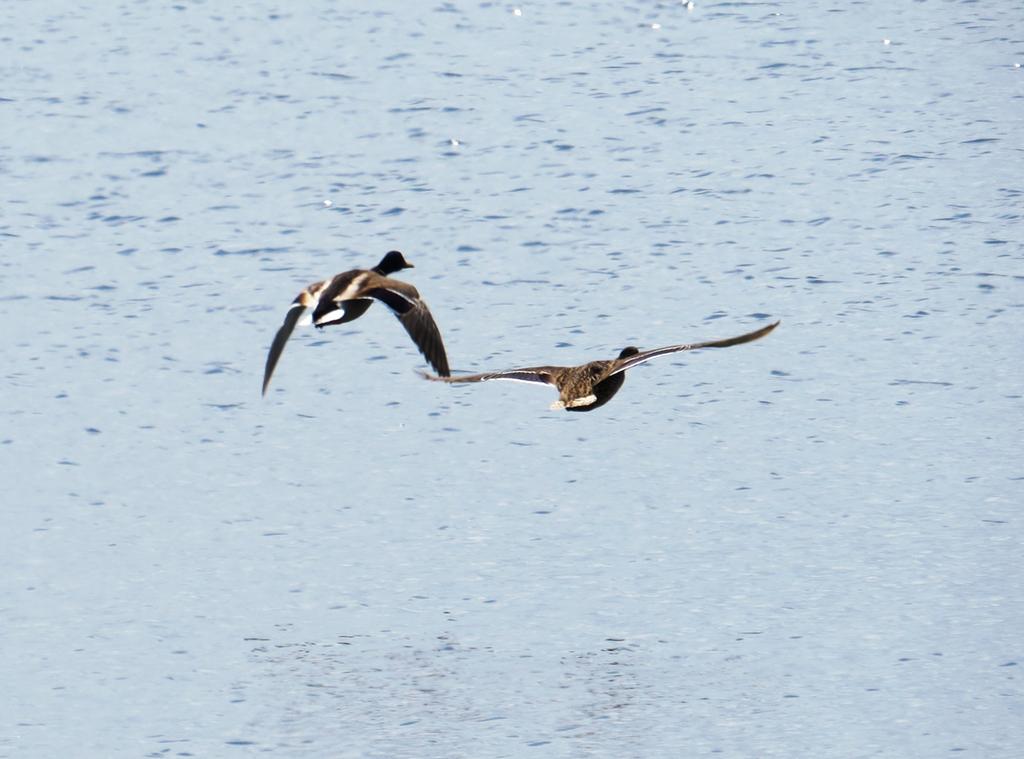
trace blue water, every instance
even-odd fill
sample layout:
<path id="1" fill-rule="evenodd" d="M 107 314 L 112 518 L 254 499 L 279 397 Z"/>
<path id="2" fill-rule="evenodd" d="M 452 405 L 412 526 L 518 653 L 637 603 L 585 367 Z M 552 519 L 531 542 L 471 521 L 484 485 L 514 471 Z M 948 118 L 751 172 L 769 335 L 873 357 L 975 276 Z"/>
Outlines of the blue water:
<path id="1" fill-rule="evenodd" d="M 1017 3 L 641 3 L 374 3 L 182 3 L 7 3 L 1 8 L 0 173 L 5 190 L 0 207 L 0 476 L 4 485 L 0 579 L 0 756 L 619 757 L 1017 757 L 1024 740 L 1022 685 L 1022 310 L 1024 295 L 1020 118 L 1024 83 L 1024 18 Z M 445 337 L 453 368 L 472 371 L 613 357 L 625 344 L 646 347 L 735 335 L 780 317 L 777 332 L 752 345 L 673 356 L 633 369 L 615 400 L 589 415 L 548 411 L 556 393 L 508 382 L 454 387 L 419 380 L 422 358 L 381 305 L 354 324 L 293 336 L 265 400 L 259 396 L 266 350 L 291 300 L 303 285 L 349 268 L 371 266 L 390 248 L 402 249 Z"/>

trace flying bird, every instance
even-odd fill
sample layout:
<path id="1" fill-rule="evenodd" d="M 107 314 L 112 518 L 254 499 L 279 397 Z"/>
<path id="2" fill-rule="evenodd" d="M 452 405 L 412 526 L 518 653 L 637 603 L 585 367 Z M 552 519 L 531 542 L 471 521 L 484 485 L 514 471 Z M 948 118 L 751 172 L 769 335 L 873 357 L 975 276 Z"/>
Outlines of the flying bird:
<path id="1" fill-rule="evenodd" d="M 356 269 L 338 274 L 329 279 L 309 285 L 294 300 L 272 343 L 266 362 L 262 391 L 265 395 L 273 373 L 286 343 L 297 324 L 311 324 L 319 328 L 353 321 L 365 313 L 375 299 L 385 304 L 396 316 L 432 367 L 444 378 L 450 374 L 445 350 L 439 330 L 427 307 L 414 286 L 388 276 L 403 269 L 414 268 L 399 251 L 389 251 L 376 266 L 368 270 Z M 308 308 L 313 308 L 312 314 L 303 319 L 303 315 Z"/>
<path id="2" fill-rule="evenodd" d="M 506 380 L 553 386 L 559 390 L 559 400 L 550 406 L 552 410 L 591 411 L 607 403 L 623 385 L 626 370 L 657 357 L 677 352 L 708 348 L 728 347 L 754 341 L 770 333 L 781 322 L 777 321 L 765 327 L 733 338 L 696 343 L 675 345 L 643 351 L 631 346 L 623 349 L 616 359 L 594 361 L 578 366 L 542 366 L 458 376 L 439 376 L 421 372 L 425 379 L 450 383 L 465 383 L 495 380 Z"/>

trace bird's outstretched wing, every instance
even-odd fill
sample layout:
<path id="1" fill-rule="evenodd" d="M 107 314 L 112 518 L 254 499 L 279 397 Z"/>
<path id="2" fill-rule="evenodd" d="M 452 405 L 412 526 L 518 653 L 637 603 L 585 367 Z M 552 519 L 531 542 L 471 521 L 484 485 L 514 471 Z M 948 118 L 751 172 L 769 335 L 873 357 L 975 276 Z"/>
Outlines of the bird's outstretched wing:
<path id="1" fill-rule="evenodd" d="M 267 358 L 261 394 L 265 395 L 274 370 L 287 341 L 306 309 L 302 301 L 302 293 L 293 302 L 287 313 L 284 321 L 274 338 Z"/>
<path id="2" fill-rule="evenodd" d="M 609 376 L 621 373 L 633 367 L 657 357 L 677 352 L 708 348 L 717 348 L 728 347 L 754 341 L 768 334 L 777 327 L 780 322 L 776 321 L 770 325 L 748 333 L 734 337 L 725 339 L 688 344 L 675 345 L 644 351 L 623 360 Z"/>
<path id="3" fill-rule="evenodd" d="M 419 373 L 426 379 L 451 383 L 466 383 L 499 380 L 515 381 L 533 384 L 557 386 L 555 377 L 561 367 L 532 367 L 466 375 L 446 376 L 438 376 L 423 372 Z"/>
<path id="4" fill-rule="evenodd" d="M 402 288 L 388 284 L 379 286 L 365 292 L 366 295 L 381 301 L 395 314 L 420 351 L 441 377 L 448 377 L 450 373 L 445 349 L 440 332 L 425 302 L 419 298 L 414 288 L 402 283 Z"/>

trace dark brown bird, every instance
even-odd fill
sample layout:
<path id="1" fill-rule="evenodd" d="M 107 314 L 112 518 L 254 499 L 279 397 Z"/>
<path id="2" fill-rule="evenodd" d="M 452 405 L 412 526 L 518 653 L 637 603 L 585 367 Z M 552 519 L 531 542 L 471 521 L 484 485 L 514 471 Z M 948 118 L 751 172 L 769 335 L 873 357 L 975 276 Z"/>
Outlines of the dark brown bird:
<path id="1" fill-rule="evenodd" d="M 297 324 L 312 324 L 318 328 L 349 322 L 358 318 L 368 309 L 375 299 L 385 304 L 396 316 L 427 360 L 442 377 L 448 376 L 449 370 L 445 349 L 440 333 L 426 305 L 413 285 L 388 277 L 392 273 L 408 268 L 414 268 L 399 251 L 390 251 L 383 257 L 378 265 L 369 270 L 351 270 L 308 286 L 294 300 L 272 343 L 266 362 L 262 391 L 264 395 L 286 342 Z M 312 306 L 313 310 L 311 317 L 302 320 L 304 312 Z"/>
<path id="2" fill-rule="evenodd" d="M 576 367 L 544 366 L 458 376 L 438 376 L 420 372 L 427 379 L 452 383 L 477 382 L 493 380 L 507 380 L 553 386 L 558 389 L 561 398 L 551 406 L 552 410 L 591 411 L 607 403 L 622 387 L 626 370 L 662 355 L 705 348 L 719 348 L 737 345 L 759 339 L 774 330 L 779 321 L 765 327 L 733 338 L 698 343 L 674 345 L 640 352 L 636 347 L 624 347 L 617 359 L 593 361 Z"/>

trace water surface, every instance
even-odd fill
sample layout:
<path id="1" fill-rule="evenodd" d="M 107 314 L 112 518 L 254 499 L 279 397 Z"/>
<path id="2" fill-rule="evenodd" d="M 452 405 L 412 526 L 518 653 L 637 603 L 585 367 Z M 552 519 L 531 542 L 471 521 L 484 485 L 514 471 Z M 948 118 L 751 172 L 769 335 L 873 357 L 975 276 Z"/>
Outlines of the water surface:
<path id="1" fill-rule="evenodd" d="M 865 3 L 529 4 L 447 3 L 412 10 L 407 4 L 181 4 L 10 4 L 5 8 L 0 167 L 7 190 L 0 214 L 0 336 L 5 347 L 0 432 L 5 548 L 0 554 L 0 644 L 7 653 L 0 704 L 0 756 L 678 756 L 793 757 L 1015 756 L 1023 740 L 1020 659 L 1022 245 L 1019 117 L 1024 77 L 1020 11 L 1014 3 L 920 2 L 889 8 Z M 353 324 L 292 338 L 265 400 L 258 395 L 266 349 L 293 296 L 308 283 L 399 247 L 445 335 L 452 365 L 466 371 L 612 357 L 622 348 L 731 336 L 781 317 L 778 331 L 754 345 L 675 356 L 632 370 L 615 401 L 590 415 L 549 412 L 555 393 L 506 382 L 455 388 L 419 380 L 420 355 L 381 306 Z"/>

